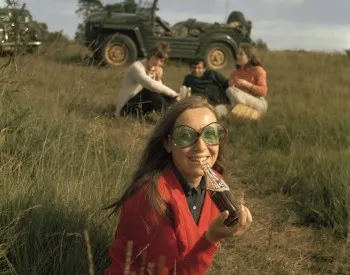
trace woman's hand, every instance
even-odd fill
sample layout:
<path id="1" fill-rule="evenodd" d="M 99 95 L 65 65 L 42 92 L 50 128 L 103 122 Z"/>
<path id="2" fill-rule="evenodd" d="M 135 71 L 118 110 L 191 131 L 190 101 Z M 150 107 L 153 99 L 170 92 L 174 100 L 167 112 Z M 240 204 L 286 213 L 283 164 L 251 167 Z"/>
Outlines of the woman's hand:
<path id="1" fill-rule="evenodd" d="M 250 88 L 252 86 L 252 82 L 251 84 L 250 82 L 243 79 L 236 79 L 235 82 L 236 85 L 239 85 L 246 88 Z"/>
<path id="2" fill-rule="evenodd" d="M 147 73 L 148 76 L 153 79 L 158 81 L 162 80 L 163 76 L 163 68 L 159 66 L 155 66 L 151 68 Z"/>
<path id="3" fill-rule="evenodd" d="M 242 205 L 241 204 L 240 215 L 238 222 L 235 226 L 231 227 L 227 227 L 224 223 L 225 219 L 228 217 L 229 213 L 228 211 L 224 211 L 211 223 L 205 237 L 212 243 L 215 244 L 224 238 L 242 235 L 251 224 L 252 222 L 252 216 L 248 208 Z"/>
<path id="4" fill-rule="evenodd" d="M 235 79 L 231 78 L 230 78 L 228 82 L 228 86 L 231 87 L 229 86 L 234 86 L 235 84 Z"/>
<path id="5" fill-rule="evenodd" d="M 158 66 L 156 66 L 155 69 L 155 79 L 157 80 L 161 80 L 163 77 L 163 68 Z"/>

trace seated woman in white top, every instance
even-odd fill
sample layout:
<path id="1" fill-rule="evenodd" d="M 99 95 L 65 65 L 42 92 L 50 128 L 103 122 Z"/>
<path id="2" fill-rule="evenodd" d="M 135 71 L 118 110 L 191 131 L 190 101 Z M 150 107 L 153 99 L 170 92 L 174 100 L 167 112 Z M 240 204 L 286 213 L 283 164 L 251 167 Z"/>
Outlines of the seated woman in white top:
<path id="1" fill-rule="evenodd" d="M 174 101 L 179 99 L 179 94 L 162 83 L 162 68 L 168 56 L 169 48 L 169 44 L 165 42 L 159 42 L 148 51 L 148 58 L 140 61 L 136 61 L 132 64 L 130 66 L 123 80 L 122 86 L 117 97 L 116 116 L 134 114 L 143 115 L 153 111 L 162 112 Z"/>

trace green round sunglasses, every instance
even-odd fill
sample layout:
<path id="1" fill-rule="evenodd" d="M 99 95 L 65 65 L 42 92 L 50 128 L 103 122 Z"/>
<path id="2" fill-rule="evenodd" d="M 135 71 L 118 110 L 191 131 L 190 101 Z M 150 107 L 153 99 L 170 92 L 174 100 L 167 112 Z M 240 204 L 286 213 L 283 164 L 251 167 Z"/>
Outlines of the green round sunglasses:
<path id="1" fill-rule="evenodd" d="M 207 125 L 199 132 L 189 126 L 185 125 L 180 125 L 174 128 L 170 136 L 172 141 L 175 146 L 184 148 L 189 147 L 193 145 L 197 142 L 200 137 L 206 144 L 211 146 L 218 145 L 224 141 L 227 135 L 227 129 L 222 125 L 218 122 L 214 122 Z"/>

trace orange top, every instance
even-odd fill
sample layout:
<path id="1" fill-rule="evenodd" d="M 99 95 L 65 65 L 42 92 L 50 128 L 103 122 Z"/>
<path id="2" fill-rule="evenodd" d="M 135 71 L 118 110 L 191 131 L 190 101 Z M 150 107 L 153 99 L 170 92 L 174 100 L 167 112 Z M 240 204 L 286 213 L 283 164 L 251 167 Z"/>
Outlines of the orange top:
<path id="1" fill-rule="evenodd" d="M 262 66 L 245 66 L 232 72 L 231 77 L 231 79 L 241 78 L 249 82 L 255 86 L 251 87 L 244 87 L 240 85 L 236 85 L 234 86 L 242 90 L 255 96 L 266 96 L 268 90 L 267 85 L 266 72 Z"/>

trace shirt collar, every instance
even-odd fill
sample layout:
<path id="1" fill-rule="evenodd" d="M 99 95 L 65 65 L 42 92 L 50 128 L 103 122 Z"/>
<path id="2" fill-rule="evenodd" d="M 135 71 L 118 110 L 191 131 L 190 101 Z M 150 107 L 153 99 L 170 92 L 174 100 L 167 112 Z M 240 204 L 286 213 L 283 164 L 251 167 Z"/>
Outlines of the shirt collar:
<path id="1" fill-rule="evenodd" d="M 170 161 L 172 169 L 173 169 L 175 175 L 179 181 L 183 189 L 186 196 L 191 195 L 192 191 L 195 190 L 205 190 L 206 186 L 206 182 L 205 177 L 202 177 L 201 180 L 200 185 L 196 188 L 192 187 L 181 174 L 178 170 L 176 166 L 173 162 L 174 161 Z"/>

